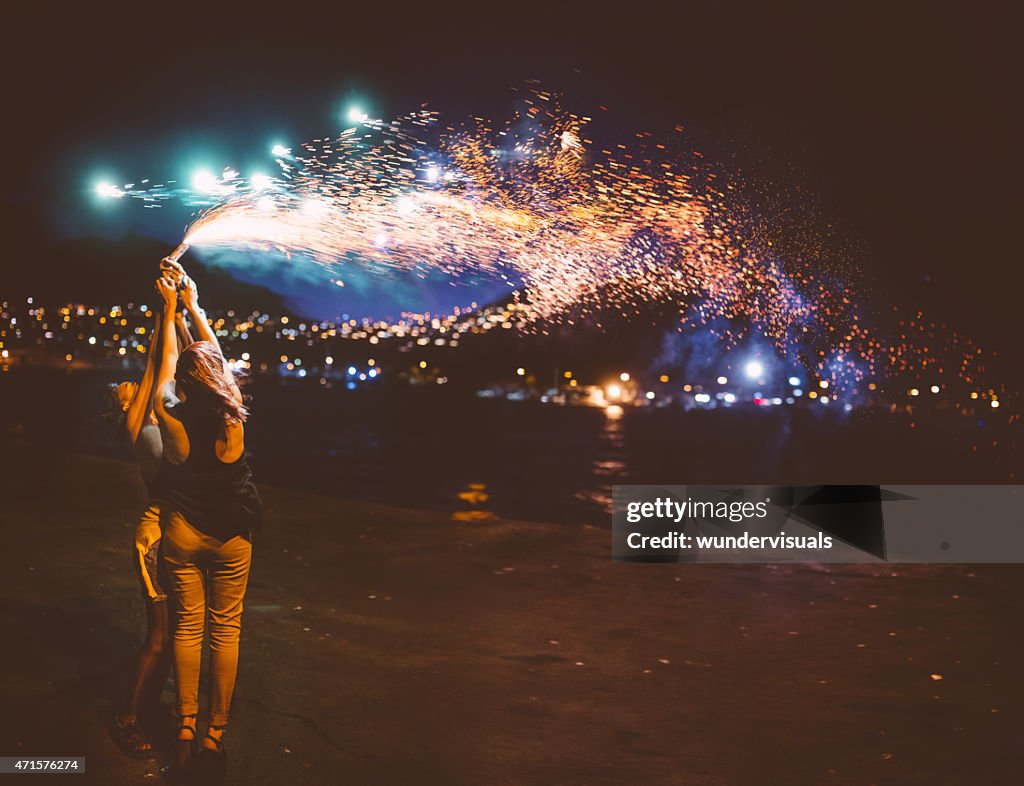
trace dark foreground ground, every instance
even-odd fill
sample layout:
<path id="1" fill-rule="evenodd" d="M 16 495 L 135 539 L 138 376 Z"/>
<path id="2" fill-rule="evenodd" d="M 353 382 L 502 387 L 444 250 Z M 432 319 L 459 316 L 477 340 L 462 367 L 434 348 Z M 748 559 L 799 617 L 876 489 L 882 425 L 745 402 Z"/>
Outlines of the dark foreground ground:
<path id="1" fill-rule="evenodd" d="M 497 521 L 462 525 L 439 513 L 418 513 L 265 488 L 268 524 L 258 540 L 245 620 L 239 678 L 230 735 L 230 783 L 248 784 L 1002 784 L 1020 782 L 1024 736 L 1021 615 L 1024 566 L 705 566 L 611 564 L 606 530 Z M 144 614 L 127 552 L 142 494 L 135 467 L 121 462 L 41 451 L 16 443 L 0 443 L 0 547 L 2 644 L 0 648 L 0 755 L 86 755 L 89 775 L 61 779 L 62 783 L 122 784 L 156 782 L 159 764 L 123 759 L 105 730 L 129 655 L 140 639 Z"/>

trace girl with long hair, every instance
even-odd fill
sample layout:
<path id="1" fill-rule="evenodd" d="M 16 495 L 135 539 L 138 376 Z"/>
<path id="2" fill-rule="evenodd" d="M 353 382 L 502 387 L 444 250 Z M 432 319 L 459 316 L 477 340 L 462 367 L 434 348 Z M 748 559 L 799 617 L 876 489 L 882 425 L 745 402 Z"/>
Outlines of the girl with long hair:
<path id="1" fill-rule="evenodd" d="M 164 303 L 164 336 L 157 380 L 155 407 L 164 442 L 164 461 L 173 467 L 169 489 L 171 508 L 164 531 L 164 555 L 178 609 L 173 647 L 178 697 L 178 727 L 174 771 L 184 773 L 189 767 L 195 742 L 201 656 L 207 616 L 210 624 L 210 687 L 208 727 L 200 745 L 204 760 L 221 769 L 225 764 L 223 736 L 227 723 L 236 678 L 242 611 L 252 555 L 252 532 L 262 521 L 262 505 L 245 456 L 244 427 L 248 414 L 233 375 L 198 300 L 195 284 L 186 276 L 180 291 L 181 300 L 190 313 L 200 339 L 178 353 L 166 316 L 174 313 L 180 293 L 170 276 L 159 278 L 155 285 Z"/>

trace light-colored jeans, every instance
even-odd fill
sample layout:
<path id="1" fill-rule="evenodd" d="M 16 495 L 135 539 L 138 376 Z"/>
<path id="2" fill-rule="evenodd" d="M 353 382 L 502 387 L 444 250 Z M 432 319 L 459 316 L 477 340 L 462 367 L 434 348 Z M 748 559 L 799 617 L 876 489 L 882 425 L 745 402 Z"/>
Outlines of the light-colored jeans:
<path id="1" fill-rule="evenodd" d="M 174 636 L 174 655 L 179 715 L 197 715 L 200 668 L 207 608 L 210 620 L 210 724 L 220 726 L 227 724 L 237 671 L 243 602 L 251 563 L 252 547 L 250 541 L 240 536 L 222 542 L 197 530 L 178 513 L 174 512 L 168 517 L 163 539 L 164 556 L 177 604 L 177 624 Z"/>
<path id="2" fill-rule="evenodd" d="M 162 563 L 162 557 L 160 553 L 160 543 L 162 535 L 162 510 L 168 504 L 157 500 L 151 500 L 136 526 L 134 541 L 134 563 L 137 575 L 141 585 L 143 598 L 149 603 L 161 603 L 167 601 L 165 567 Z"/>

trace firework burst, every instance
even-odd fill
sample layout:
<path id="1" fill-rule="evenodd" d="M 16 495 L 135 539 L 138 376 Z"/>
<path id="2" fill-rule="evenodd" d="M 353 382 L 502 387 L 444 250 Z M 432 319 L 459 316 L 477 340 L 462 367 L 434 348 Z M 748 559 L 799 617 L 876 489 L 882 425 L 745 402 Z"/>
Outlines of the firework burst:
<path id="1" fill-rule="evenodd" d="M 954 360 L 941 361 L 906 328 L 898 339 L 883 338 L 870 330 L 850 290 L 816 259 L 780 259 L 762 229 L 697 152 L 682 150 L 680 128 L 669 141 L 639 133 L 634 143 L 601 148 L 585 136 L 591 119 L 560 110 L 553 95 L 535 89 L 523 98 L 522 108 L 509 122 L 497 126 L 477 117 L 459 127 L 444 126 L 439 115 L 424 110 L 387 122 L 366 118 L 337 137 L 313 140 L 293 151 L 275 147 L 279 176 L 242 179 L 233 170 L 199 184 L 212 204 L 200 212 L 183 241 L 192 246 L 270 249 L 311 259 L 342 279 L 348 264 L 418 275 L 481 273 L 502 278 L 515 287 L 520 305 L 534 323 L 602 319 L 611 312 L 629 317 L 666 302 L 678 310 L 680 329 L 697 328 L 713 332 L 726 350 L 755 335 L 770 339 L 779 355 L 798 360 L 836 392 L 864 391 L 868 380 L 935 370 L 976 385 L 980 355 L 971 347 Z M 172 198 L 176 192 L 125 186 L 117 195 L 150 200 Z M 951 346 L 961 351 L 967 344 L 951 334 Z"/>

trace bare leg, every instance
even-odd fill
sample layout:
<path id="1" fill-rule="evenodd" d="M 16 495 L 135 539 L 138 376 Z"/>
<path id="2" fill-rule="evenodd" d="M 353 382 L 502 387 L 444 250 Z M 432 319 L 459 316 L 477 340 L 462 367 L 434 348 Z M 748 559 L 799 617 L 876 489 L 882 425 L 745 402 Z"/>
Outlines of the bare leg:
<path id="1" fill-rule="evenodd" d="M 153 694 L 154 690 L 161 691 L 167 676 L 167 664 L 170 658 L 170 651 L 168 639 L 168 603 L 164 602 L 146 604 L 147 622 L 147 636 L 132 662 L 131 679 L 125 710 L 115 717 L 117 741 L 124 751 L 134 756 L 144 757 L 153 754 L 153 745 L 138 727 L 138 715 L 142 703 Z"/>
<path id="2" fill-rule="evenodd" d="M 127 707 L 119 717 L 121 723 L 136 721 L 141 706 L 152 695 L 154 690 L 161 691 L 167 676 L 170 652 L 169 648 L 168 603 L 164 601 L 159 603 L 147 603 L 147 635 L 134 660 Z M 161 675 L 164 679 L 157 683 Z"/>

